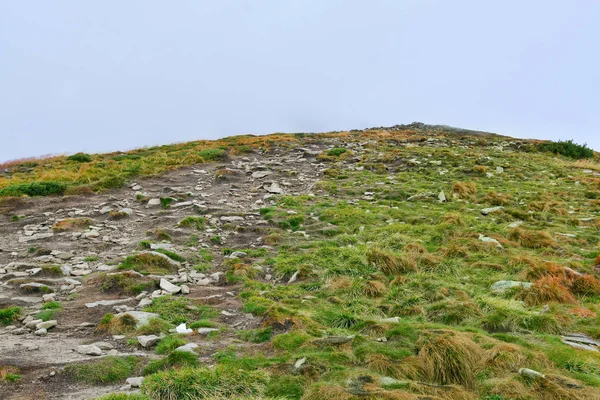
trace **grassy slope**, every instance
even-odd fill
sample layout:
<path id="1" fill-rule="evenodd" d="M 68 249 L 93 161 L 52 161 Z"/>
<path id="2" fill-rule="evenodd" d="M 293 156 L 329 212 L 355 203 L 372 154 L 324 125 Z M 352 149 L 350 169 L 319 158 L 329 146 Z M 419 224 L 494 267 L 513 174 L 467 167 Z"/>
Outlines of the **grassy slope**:
<path id="1" fill-rule="evenodd" d="M 271 232 L 265 240 L 275 248 L 268 255 L 256 254 L 253 265 L 269 265 L 284 282 L 299 270 L 297 282 L 287 285 L 264 283 L 251 268 L 233 264 L 228 279 L 245 282 L 243 297 L 245 310 L 263 318 L 263 330 L 239 333 L 243 341 L 265 343 L 259 347 L 240 344 L 216 355 L 219 379 L 205 370 L 158 373 L 142 389 L 153 398 L 167 398 L 200 393 L 312 399 L 388 398 L 393 399 L 600 399 L 600 354 L 576 350 L 560 343 L 559 332 L 582 332 L 600 340 L 599 307 L 600 283 L 593 275 L 594 258 L 599 255 L 600 220 L 593 218 L 600 210 L 600 180 L 583 171 L 584 167 L 600 171 L 598 161 L 578 162 L 545 153 L 525 152 L 526 145 L 500 137 L 462 137 L 439 130 L 423 132 L 407 129 L 391 132 L 380 130 L 326 134 L 349 151 L 320 156 L 329 168 L 315 190 L 317 196 L 278 197 L 277 206 L 262 210 L 263 217 L 271 221 Z M 49 180 L 100 188 L 108 173 L 126 178 L 155 173 L 203 161 L 200 150 L 219 147 L 238 155 L 251 148 L 294 147 L 320 139 L 311 135 L 277 135 L 262 137 L 242 137 L 146 149 L 119 155 L 93 155 L 91 163 L 80 163 L 59 158 L 44 161 L 29 171 L 15 172 L 11 181 L 0 177 L 0 184 Z M 501 279 L 534 282 L 534 288 L 513 290 L 500 295 L 491 293 L 490 286 Z M 547 375 L 547 379 L 535 382 L 518 374 L 519 368 L 532 368 Z M 222 384 L 230 374 L 233 380 L 248 380 L 247 391 Z M 353 163 L 355 143 L 367 143 L 365 153 Z M 479 213 L 482 208 L 502 205 L 504 209 L 486 216 Z M 341 344 L 323 343 L 319 340 L 333 336 L 348 338 Z M 436 136 L 445 146 L 424 146 L 424 139 Z M 504 248 L 478 240 L 480 234 L 497 239 Z M 435 196 L 408 201 L 409 196 L 430 192 Z M 442 189 L 449 201 L 440 204 L 436 197 Z M 581 272 L 585 277 L 575 277 L 565 266 Z M 306 363 L 295 369 L 296 360 L 306 358 Z M 524 221 L 519 228 L 508 227 L 516 221 Z M 501 152 L 498 143 L 512 143 Z M 221 390 L 206 389 L 221 384 Z"/>

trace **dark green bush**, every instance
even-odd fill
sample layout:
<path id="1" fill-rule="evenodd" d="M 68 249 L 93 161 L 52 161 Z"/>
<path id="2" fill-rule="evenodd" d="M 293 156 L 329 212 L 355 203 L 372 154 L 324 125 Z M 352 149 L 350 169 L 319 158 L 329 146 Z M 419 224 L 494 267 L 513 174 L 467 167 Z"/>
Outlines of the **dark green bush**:
<path id="1" fill-rule="evenodd" d="M 31 183 L 10 185 L 0 189 L 0 196 L 23 196 L 21 195 L 36 196 L 61 195 L 67 190 L 67 185 L 59 182 L 33 182 Z"/>
<path id="2" fill-rule="evenodd" d="M 575 159 L 590 158 L 594 157 L 594 153 L 585 143 L 582 145 L 574 143 L 573 140 L 566 140 L 568 141 L 548 142 L 540 143 L 539 148 L 541 151 L 555 153 L 553 154 L 558 154 Z"/>
<path id="3" fill-rule="evenodd" d="M 91 162 L 92 160 L 91 156 L 87 154 L 79 152 L 68 157 L 67 156 L 67 160 L 79 162 L 84 163 Z"/>
<path id="4" fill-rule="evenodd" d="M 199 155 L 206 161 L 221 160 L 227 157 L 227 153 L 225 150 L 217 148 L 213 148 L 215 149 L 206 149 L 199 152 Z"/>

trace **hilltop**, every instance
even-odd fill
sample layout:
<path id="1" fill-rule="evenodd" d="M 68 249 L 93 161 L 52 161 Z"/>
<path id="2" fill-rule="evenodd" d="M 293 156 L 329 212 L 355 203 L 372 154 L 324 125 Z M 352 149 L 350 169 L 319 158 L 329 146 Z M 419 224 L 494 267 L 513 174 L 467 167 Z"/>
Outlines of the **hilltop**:
<path id="1" fill-rule="evenodd" d="M 0 173 L 0 399 L 304 399 L 497 400 L 600 399 L 600 217 L 600 156 L 581 145 L 521 139 L 446 126 L 416 124 L 317 134 L 246 135 L 211 141 L 200 141 L 105 154 L 87 154 L 15 161 L 2 165 Z"/>

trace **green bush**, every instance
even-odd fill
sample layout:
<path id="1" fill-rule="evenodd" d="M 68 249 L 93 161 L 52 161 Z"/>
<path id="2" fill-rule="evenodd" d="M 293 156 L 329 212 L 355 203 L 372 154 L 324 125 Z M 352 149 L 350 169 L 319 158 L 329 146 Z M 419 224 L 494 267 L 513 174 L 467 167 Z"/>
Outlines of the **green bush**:
<path id="1" fill-rule="evenodd" d="M 246 371 L 236 368 L 229 368 L 218 366 L 213 369 L 188 367 L 175 370 L 166 370 L 146 377 L 142 385 L 142 392 L 154 399 L 197 399 L 220 398 L 238 398 L 244 396 L 261 396 L 269 379 L 264 372 L 256 370 L 252 371 Z"/>
<path id="2" fill-rule="evenodd" d="M 61 195 L 67 190 L 67 185 L 63 183 L 50 181 L 48 182 L 36 182 L 10 185 L 0 189 L 0 196 L 23 196 L 21 195 L 36 196 Z"/>
<path id="3" fill-rule="evenodd" d="M 0 309 L 0 325 L 9 325 L 13 323 L 17 318 L 20 314 L 21 309 L 20 308 L 16 306 L 11 306 L 13 307 L 9 307 L 2 309 Z"/>
<path id="4" fill-rule="evenodd" d="M 555 154 L 559 154 L 568 157 L 576 159 L 591 158 L 594 156 L 594 151 L 587 147 L 587 144 L 580 145 L 573 142 L 573 140 L 566 140 L 568 141 L 548 142 L 540 143 L 539 148 L 540 150 L 546 152 L 551 152 Z"/>
<path id="5" fill-rule="evenodd" d="M 68 157 L 67 156 L 67 160 L 79 162 L 84 163 L 91 162 L 92 160 L 91 156 L 87 154 L 79 152 Z"/>
<path id="6" fill-rule="evenodd" d="M 93 185 L 93 189 L 96 190 L 108 189 L 119 188 L 125 185 L 126 181 L 125 177 L 118 175 L 114 175 L 103 179 L 97 182 Z"/>

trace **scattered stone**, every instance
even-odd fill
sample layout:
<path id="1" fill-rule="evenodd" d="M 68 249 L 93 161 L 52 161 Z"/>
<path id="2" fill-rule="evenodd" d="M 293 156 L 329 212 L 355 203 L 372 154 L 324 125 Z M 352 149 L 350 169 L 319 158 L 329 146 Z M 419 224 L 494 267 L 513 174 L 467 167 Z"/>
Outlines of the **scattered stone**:
<path id="1" fill-rule="evenodd" d="M 198 347 L 200 347 L 195 343 L 188 343 L 188 344 L 181 346 L 175 349 L 177 351 L 190 352 L 188 353 L 196 354 L 195 350 L 194 349 Z"/>
<path id="2" fill-rule="evenodd" d="M 36 328 L 39 329 L 49 329 L 54 327 L 57 325 L 57 321 L 55 320 L 48 320 L 50 321 L 41 322 L 36 325 Z"/>
<path id="3" fill-rule="evenodd" d="M 165 279 L 164 278 L 160 280 L 160 288 L 168 292 L 168 293 L 175 294 L 180 292 L 182 288 L 178 286 L 171 283 Z"/>
<path id="4" fill-rule="evenodd" d="M 533 380 L 541 379 L 545 379 L 546 377 L 545 375 L 537 371 L 531 369 L 525 368 L 520 368 L 519 370 L 519 374 Z"/>
<path id="5" fill-rule="evenodd" d="M 141 387 L 141 385 L 144 379 L 144 377 L 129 377 L 131 378 L 127 378 L 126 383 L 130 385 L 133 388 L 137 388 Z"/>
<path id="6" fill-rule="evenodd" d="M 515 288 L 530 288 L 533 284 L 529 282 L 513 281 L 509 281 L 506 280 L 502 281 L 498 281 L 491 285 L 490 289 L 493 293 L 500 294 L 504 293 L 507 290 Z"/>
<path id="7" fill-rule="evenodd" d="M 495 244 L 497 248 L 503 249 L 503 247 L 499 241 L 493 238 L 487 237 L 481 234 L 479 236 L 479 240 L 486 243 L 491 243 Z"/>
<path id="8" fill-rule="evenodd" d="M 186 323 L 182 323 L 175 328 L 175 331 L 180 334 L 189 334 L 193 333 L 193 329 L 191 329 L 187 328 Z"/>
<path id="9" fill-rule="evenodd" d="M 495 213 L 505 208 L 502 206 L 498 206 L 496 207 L 485 208 L 480 211 L 482 215 L 486 216 L 492 213 Z"/>
<path id="10" fill-rule="evenodd" d="M 138 342 L 142 347 L 147 348 L 151 347 L 159 341 L 160 339 L 158 336 L 154 335 L 141 335 L 143 336 L 138 336 L 137 339 Z"/>
<path id="11" fill-rule="evenodd" d="M 102 355 L 102 350 L 96 346 L 92 345 L 81 345 L 76 348 L 77 353 L 84 355 L 98 356 Z"/>
<path id="12" fill-rule="evenodd" d="M 216 331 L 220 330 L 216 328 L 198 328 L 197 330 L 199 334 L 203 335 L 208 334 L 215 331 Z"/>

